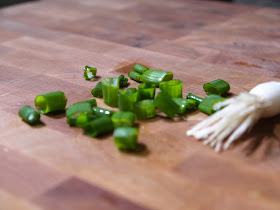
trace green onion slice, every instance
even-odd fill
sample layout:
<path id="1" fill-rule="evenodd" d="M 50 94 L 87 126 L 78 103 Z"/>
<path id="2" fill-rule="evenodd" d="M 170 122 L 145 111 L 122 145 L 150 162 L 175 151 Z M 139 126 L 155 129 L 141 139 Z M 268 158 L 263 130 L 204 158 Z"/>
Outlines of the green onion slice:
<path id="1" fill-rule="evenodd" d="M 153 99 L 154 99 L 155 95 L 155 91 L 156 87 L 155 84 L 149 83 L 145 83 L 138 86 L 138 100 Z"/>
<path id="2" fill-rule="evenodd" d="M 180 108 L 180 106 L 172 100 L 172 98 L 168 96 L 165 92 L 161 91 L 160 91 L 154 101 L 155 107 L 159 109 L 161 111 L 165 113 L 169 118 L 173 119 L 175 114 L 179 112 Z"/>
<path id="3" fill-rule="evenodd" d="M 22 119 L 22 120 L 31 125 L 34 125 L 39 123 L 40 121 L 40 115 L 36 110 L 29 106 L 25 106 L 20 109 L 18 115 L 19 113 L 19 115 Z"/>
<path id="4" fill-rule="evenodd" d="M 154 101 L 149 99 L 144 100 L 140 101 L 134 103 L 134 112 L 136 115 L 137 119 L 145 119 L 154 117 L 156 115 L 155 104 L 154 106 Z"/>
<path id="5" fill-rule="evenodd" d="M 102 98 L 103 97 L 102 88 L 102 83 L 100 82 L 98 82 L 96 86 L 92 89 L 91 94 L 95 97 Z"/>
<path id="6" fill-rule="evenodd" d="M 113 78 L 106 78 L 103 80 L 102 81 L 102 88 L 104 103 L 108 105 L 109 106 L 113 107 L 117 107 L 118 106 L 118 102 L 119 84 L 119 78 L 115 77 Z"/>
<path id="7" fill-rule="evenodd" d="M 92 108 L 93 110 L 93 114 L 97 116 L 99 118 L 105 116 L 111 117 L 114 113 L 114 111 L 98 107 L 94 107 Z"/>
<path id="8" fill-rule="evenodd" d="M 68 118 L 74 115 L 77 115 L 81 113 L 93 113 L 93 112 L 92 108 L 96 106 L 97 104 L 95 99 L 91 99 L 84 101 L 76 103 L 75 103 L 71 105 L 67 108 L 65 114 L 66 112 L 66 117 Z"/>
<path id="9" fill-rule="evenodd" d="M 94 78 L 96 76 L 97 70 L 98 69 L 89 66 L 85 66 L 84 69 L 84 77 L 86 80 L 90 80 Z"/>
<path id="10" fill-rule="evenodd" d="M 186 98 L 188 99 L 192 99 L 192 100 L 196 101 L 196 106 L 198 106 L 203 100 L 204 99 L 191 93 L 188 93 Z"/>
<path id="11" fill-rule="evenodd" d="M 66 106 L 67 100 L 67 99 L 64 92 L 58 91 L 54 91 L 56 92 L 52 92 L 43 94 L 37 96 L 35 100 L 35 105 L 38 110 L 41 114 L 46 114 L 55 111 L 64 110 Z"/>
<path id="12" fill-rule="evenodd" d="M 213 95 L 211 94 L 218 95 L 222 95 L 226 93 L 230 90 L 230 86 L 226 81 L 219 79 L 205 84 L 204 83 L 203 88 L 207 95 Z"/>
<path id="13" fill-rule="evenodd" d="M 138 82 L 142 82 L 142 76 L 141 78 L 142 75 L 136 72 L 132 71 L 131 70 L 128 74 L 129 77 L 133 80 L 137 81 Z"/>
<path id="14" fill-rule="evenodd" d="M 93 137 L 100 136 L 100 135 L 112 132 L 114 130 L 114 126 L 113 122 L 111 118 L 107 116 L 103 116 L 103 117 L 95 119 L 95 120 L 89 122 L 82 125 L 84 133 L 89 136 Z"/>
<path id="15" fill-rule="evenodd" d="M 119 86 L 122 87 L 127 87 L 128 85 L 128 79 L 123 75 L 121 75 L 117 78 L 119 78 Z"/>
<path id="16" fill-rule="evenodd" d="M 140 65 L 139 64 L 135 64 L 133 68 L 134 71 L 140 74 L 143 74 L 146 70 L 147 72 L 148 68 Z"/>
<path id="17" fill-rule="evenodd" d="M 98 118 L 96 115 L 92 114 L 81 114 L 77 116 L 76 117 L 75 122 L 75 126 L 82 127 L 83 127 L 83 125 L 89 122 Z"/>
<path id="18" fill-rule="evenodd" d="M 176 104 L 180 106 L 180 108 L 177 114 L 183 114 L 187 109 L 190 110 L 195 108 L 196 106 L 196 101 L 192 99 L 176 98 L 172 98 L 172 99 Z"/>
<path id="19" fill-rule="evenodd" d="M 182 98 L 182 94 L 183 82 L 180 80 L 170 80 L 168 81 L 164 81 L 160 83 L 160 90 L 165 92 L 169 97 L 174 98 Z"/>
<path id="20" fill-rule="evenodd" d="M 114 124 L 115 128 L 122 127 L 130 127 L 134 125 L 134 121 L 136 120 L 136 117 L 134 113 L 133 112 L 129 112 L 119 111 L 117 112 L 115 112 L 112 117 L 112 120 Z"/>
<path id="21" fill-rule="evenodd" d="M 121 128 L 116 128 L 113 135 L 114 137 L 114 141 L 115 145 L 118 149 L 125 150 L 135 150 L 137 146 L 138 132 L 137 128 L 127 127 L 119 127 Z"/>
<path id="22" fill-rule="evenodd" d="M 171 72 L 160 70 L 149 69 L 143 73 L 142 77 L 141 77 L 144 82 L 148 83 L 152 83 L 156 85 L 157 86 L 159 86 L 159 83 L 163 81 L 173 80 L 173 73 Z"/>
<path id="23" fill-rule="evenodd" d="M 133 111 L 133 107 L 135 102 L 136 102 L 138 97 L 138 93 L 136 88 L 130 88 L 123 90 L 119 91 L 119 93 L 118 98 L 119 96 L 118 102 L 118 106 L 120 111 Z"/>
<path id="24" fill-rule="evenodd" d="M 204 99 L 203 100 L 199 105 L 198 108 L 200 111 L 210 115 L 214 113 L 220 109 L 222 108 L 216 109 L 213 108 L 213 107 L 217 102 L 222 101 L 227 99 L 225 98 L 224 98 L 218 95 L 210 95 L 208 96 Z"/>

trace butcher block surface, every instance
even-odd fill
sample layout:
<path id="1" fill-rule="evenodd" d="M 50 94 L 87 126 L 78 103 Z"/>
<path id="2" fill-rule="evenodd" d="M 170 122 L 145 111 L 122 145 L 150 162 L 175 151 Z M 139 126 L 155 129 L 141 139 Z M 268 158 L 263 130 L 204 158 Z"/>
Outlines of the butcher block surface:
<path id="1" fill-rule="evenodd" d="M 94 86 L 105 77 L 113 77 L 128 73 L 136 62 L 149 68 L 173 71 L 175 79 L 183 80 L 183 96 L 190 92 L 205 97 L 202 87 L 204 83 L 222 78 L 231 84 L 230 97 L 249 90 L 259 83 L 270 81 L 280 81 L 280 10 L 230 4 L 211 1 L 187 0 L 132 0 L 42 0 L 4 8 L 0 10 L 0 190 L 0 210 L 40 210 L 145 209 L 246 209 L 280 209 L 280 120 L 279 116 L 259 121 L 251 132 L 235 143 L 226 151 L 219 153 L 191 137 L 186 136 L 186 131 L 208 116 L 195 111 L 170 121 L 162 112 L 156 118 L 138 121 L 140 150 L 135 153 L 120 152 L 114 145 L 112 135 L 106 135 L 99 138 L 92 138 L 85 136 L 80 128 L 69 127 L 66 121 L 64 112 L 41 116 L 42 124 L 32 127 L 22 121 L 18 116 L 18 110 L 25 105 L 34 106 L 34 99 L 38 94 L 59 90 L 64 91 L 68 99 L 67 105 L 80 101 L 92 98 L 91 91 Z M 86 81 L 83 77 L 83 68 L 86 64 L 97 68 L 99 77 L 92 81 Z M 101 99 L 97 99 L 98 106 L 108 108 Z M 130 87 L 137 87 L 139 84 L 129 79 Z"/>

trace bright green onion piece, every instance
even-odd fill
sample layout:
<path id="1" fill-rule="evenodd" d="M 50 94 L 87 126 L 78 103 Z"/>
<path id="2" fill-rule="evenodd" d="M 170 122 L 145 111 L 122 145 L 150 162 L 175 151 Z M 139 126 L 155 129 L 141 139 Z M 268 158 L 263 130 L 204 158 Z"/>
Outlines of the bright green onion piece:
<path id="1" fill-rule="evenodd" d="M 31 125 L 34 125 L 39 123 L 40 121 L 40 115 L 36 110 L 29 106 L 26 106 L 22 107 L 19 111 L 19 115 L 22 119 L 22 120 Z"/>
<path id="2" fill-rule="evenodd" d="M 169 118 L 173 119 L 175 114 L 179 112 L 180 108 L 180 106 L 172 100 L 172 98 L 168 96 L 165 92 L 161 91 L 160 91 L 154 101 L 155 107 L 159 109 L 161 111 L 165 113 Z"/>
<path id="3" fill-rule="evenodd" d="M 154 117 L 156 115 L 155 104 L 154 106 L 154 101 L 149 99 L 144 100 L 140 101 L 134 103 L 134 112 L 136 115 L 137 119 L 145 119 Z"/>
<path id="4" fill-rule="evenodd" d="M 114 126 L 113 122 L 111 118 L 107 116 L 103 116 L 105 117 L 98 118 L 94 120 L 87 123 L 83 124 L 83 130 L 86 135 L 93 137 L 99 136 L 103 134 L 110 133 L 114 130 Z"/>
<path id="5" fill-rule="evenodd" d="M 173 73 L 171 72 L 160 70 L 148 69 L 150 70 L 145 71 L 141 77 L 144 82 L 148 83 L 152 83 L 156 85 L 157 86 L 159 86 L 159 83 L 163 81 L 168 81 L 173 79 Z"/>
<path id="6" fill-rule="evenodd" d="M 128 85 L 128 79 L 123 75 L 121 75 L 117 78 L 119 78 L 119 86 L 122 87 L 127 87 Z"/>
<path id="7" fill-rule="evenodd" d="M 116 147 L 121 150 L 127 150 L 131 151 L 135 150 L 137 146 L 138 132 L 137 128 L 127 127 L 119 127 L 121 128 L 116 128 L 113 135 L 114 137 L 114 142 Z"/>
<path id="8" fill-rule="evenodd" d="M 111 117 L 114 113 L 114 111 L 98 107 L 94 107 L 92 108 L 93 110 L 93 114 L 97 116 L 98 118 L 106 116 Z"/>
<path id="9" fill-rule="evenodd" d="M 142 82 L 142 78 L 141 77 L 142 75 L 136 72 L 132 71 L 131 70 L 128 74 L 129 77 L 133 80 L 137 81 L 138 82 Z"/>
<path id="10" fill-rule="evenodd" d="M 200 111 L 205 113 L 211 115 L 220 109 L 222 108 L 216 109 L 213 108 L 213 107 L 217 102 L 222 101 L 227 99 L 217 95 L 210 95 L 208 96 L 204 99 L 203 100 L 199 105 L 198 108 Z"/>
<path id="11" fill-rule="evenodd" d="M 79 127 L 83 127 L 84 124 L 96 119 L 97 119 L 97 116 L 93 114 L 81 114 L 77 116 L 76 115 L 75 124 L 75 125 Z"/>
<path id="12" fill-rule="evenodd" d="M 180 108 L 177 114 L 183 114 L 187 109 L 190 110 L 195 108 L 196 106 L 196 101 L 192 99 L 176 98 L 172 98 L 173 101 L 180 106 Z"/>
<path id="13" fill-rule="evenodd" d="M 98 82 L 96 86 L 94 86 L 96 87 L 92 89 L 91 94 L 95 97 L 102 98 L 103 97 L 102 88 L 102 83 L 100 82 Z"/>
<path id="14" fill-rule="evenodd" d="M 119 93 L 118 106 L 120 111 L 133 111 L 133 107 L 135 102 L 136 102 L 138 97 L 138 93 L 136 88 L 130 88 L 128 89 L 127 89 L 119 91 Z"/>
<path id="15" fill-rule="evenodd" d="M 188 93 L 186 98 L 188 99 L 192 99 L 192 100 L 196 101 L 196 106 L 198 106 L 203 100 L 204 99 L 191 93 Z"/>
<path id="16" fill-rule="evenodd" d="M 54 91 L 56 92 L 52 92 L 43 94 L 37 96 L 35 100 L 35 105 L 39 112 L 43 114 L 46 114 L 51 112 L 56 111 L 64 110 L 66 106 L 67 100 L 67 99 L 64 92 L 58 91 Z"/>
<path id="17" fill-rule="evenodd" d="M 219 79 L 205 84 L 204 83 L 203 88 L 207 95 L 213 95 L 211 94 L 218 95 L 222 95 L 226 93 L 230 90 L 230 86 L 226 81 Z"/>
<path id="18" fill-rule="evenodd" d="M 129 112 L 119 111 L 117 112 L 115 112 L 112 117 L 112 120 L 114 124 L 115 128 L 122 127 L 130 127 L 134 125 L 134 121 L 136 120 L 136 117 L 134 113 L 133 112 Z"/>
<path id="19" fill-rule="evenodd" d="M 145 83 L 138 86 L 138 98 L 139 102 L 141 100 L 150 99 L 154 99 L 155 95 L 155 91 L 156 87 L 154 84 L 150 83 Z"/>
<path id="20" fill-rule="evenodd" d="M 150 70 L 146 67 L 142 66 L 138 64 L 135 64 L 133 68 L 134 71 L 140 74 L 143 74 L 145 71 Z"/>
<path id="21" fill-rule="evenodd" d="M 89 66 L 85 66 L 84 69 L 84 77 L 86 80 L 90 80 L 94 78 L 96 76 L 97 70 L 98 69 Z"/>
<path id="22" fill-rule="evenodd" d="M 102 87 L 103 97 L 104 103 L 108 105 L 109 106 L 113 107 L 117 107 L 118 106 L 118 102 L 119 84 L 119 78 L 115 77 L 113 78 L 106 78 L 103 80 L 102 81 Z"/>
<path id="23" fill-rule="evenodd" d="M 182 98 L 182 94 L 183 82 L 180 80 L 170 80 L 168 81 L 164 81 L 160 83 L 160 90 L 165 92 L 169 97 L 174 98 Z"/>
<path id="24" fill-rule="evenodd" d="M 66 112 L 66 117 L 68 118 L 74 115 L 81 113 L 93 113 L 93 112 L 92 108 L 96 106 L 97 104 L 95 99 L 90 99 L 85 101 L 84 101 L 73 104 L 72 104 L 67 108 L 65 114 Z"/>

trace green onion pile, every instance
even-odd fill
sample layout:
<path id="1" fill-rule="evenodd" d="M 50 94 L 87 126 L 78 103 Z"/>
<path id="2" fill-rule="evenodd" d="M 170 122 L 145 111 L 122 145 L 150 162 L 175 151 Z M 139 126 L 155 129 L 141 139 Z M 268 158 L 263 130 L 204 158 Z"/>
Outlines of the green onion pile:
<path id="1" fill-rule="evenodd" d="M 128 73 L 129 78 L 141 83 L 137 88 L 124 88 L 129 85 L 128 80 L 123 74 L 118 77 L 105 78 L 100 82 L 98 82 L 91 92 L 94 97 L 103 98 L 105 104 L 111 107 L 118 107 L 120 111 L 112 111 L 98 106 L 95 98 L 69 105 L 65 112 L 68 124 L 71 126 L 81 127 L 86 135 L 93 137 L 97 137 L 104 134 L 113 133 L 115 146 L 120 150 L 135 151 L 137 147 L 138 131 L 135 124 L 136 119 L 140 120 L 152 118 L 156 116 L 157 110 L 164 113 L 168 118 L 173 119 L 175 115 L 182 115 L 188 110 L 192 110 L 198 108 L 200 111 L 210 115 L 219 110 L 214 106 L 218 101 L 226 100 L 221 96 L 229 91 L 230 87 L 228 83 L 220 79 L 204 84 L 203 87 L 208 96 L 204 99 L 189 93 L 184 99 L 182 95 L 183 81 L 176 79 L 173 80 L 173 72 L 152 69 L 136 64 L 131 72 Z M 31 125 L 40 124 L 40 114 L 45 114 L 56 111 L 65 110 L 67 99 L 64 93 L 59 91 L 38 95 L 35 100 L 35 105 L 38 111 L 29 106 L 22 107 L 19 111 L 19 116 L 26 122 Z M 84 79 L 89 80 L 94 79 L 97 73 L 97 69 L 85 65 L 84 72 Z M 156 87 L 159 87 L 159 91 L 156 96 Z"/>

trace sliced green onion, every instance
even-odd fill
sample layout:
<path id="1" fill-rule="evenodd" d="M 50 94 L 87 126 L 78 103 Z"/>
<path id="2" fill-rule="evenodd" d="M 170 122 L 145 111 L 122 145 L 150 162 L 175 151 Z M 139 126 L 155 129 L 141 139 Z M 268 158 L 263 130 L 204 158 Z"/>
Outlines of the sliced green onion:
<path id="1" fill-rule="evenodd" d="M 208 96 L 204 99 L 203 100 L 199 105 L 198 108 L 200 111 L 210 115 L 214 113 L 220 109 L 221 108 L 217 109 L 214 109 L 213 107 L 217 102 L 222 101 L 227 99 L 217 95 L 210 95 Z"/>
<path id="2" fill-rule="evenodd" d="M 93 110 L 93 114 L 97 116 L 98 118 L 101 117 L 106 116 L 111 117 L 114 113 L 114 111 L 98 107 L 94 107 L 92 108 Z"/>
<path id="3" fill-rule="evenodd" d="M 169 97 L 174 98 L 182 98 L 182 92 L 183 82 L 180 80 L 170 80 L 168 81 L 164 81 L 160 83 L 160 90 L 165 92 Z"/>
<path id="4" fill-rule="evenodd" d="M 85 134 L 89 136 L 94 137 L 104 134 L 112 132 L 114 130 L 114 126 L 113 122 L 111 118 L 107 116 L 102 116 L 104 117 L 98 118 L 96 119 L 87 123 L 83 124 L 83 130 Z"/>
<path id="5" fill-rule="evenodd" d="M 103 97 L 102 88 L 102 83 L 100 82 L 98 82 L 96 86 L 94 86 L 96 87 L 92 89 L 91 94 L 95 97 L 102 98 Z"/>
<path id="6" fill-rule="evenodd" d="M 133 68 L 134 71 L 140 74 L 143 74 L 146 70 L 147 72 L 148 68 L 140 65 L 139 64 L 135 64 Z"/>
<path id="7" fill-rule="evenodd" d="M 169 118 L 173 119 L 175 114 L 179 112 L 180 108 L 180 106 L 171 99 L 165 92 L 161 91 L 160 91 L 154 101 L 155 107 L 159 109 L 161 111 L 165 113 Z"/>
<path id="8" fill-rule="evenodd" d="M 156 115 L 155 104 L 154 106 L 154 101 L 149 99 L 144 100 L 140 101 L 134 103 L 134 112 L 136 115 L 137 119 L 145 119 L 154 117 Z"/>
<path id="9" fill-rule="evenodd" d="M 128 74 L 129 77 L 133 80 L 137 81 L 138 82 L 142 82 L 142 78 L 141 77 L 142 75 L 136 72 L 132 71 L 131 70 Z"/>
<path id="10" fill-rule="evenodd" d="M 119 83 L 119 78 L 115 77 L 113 78 L 106 78 L 103 80 L 102 81 L 102 88 L 104 103 L 108 105 L 109 106 L 113 107 L 117 107 L 118 105 L 118 101 Z"/>
<path id="11" fill-rule="evenodd" d="M 138 132 L 137 128 L 127 127 L 119 127 L 121 128 L 116 128 L 113 135 L 114 137 L 114 142 L 116 147 L 122 150 L 135 150 L 137 146 Z"/>
<path id="12" fill-rule="evenodd" d="M 84 69 L 84 77 L 86 80 L 90 80 L 94 78 L 97 72 L 97 69 L 89 66 L 85 66 Z"/>
<path id="13" fill-rule="evenodd" d="M 134 121 L 136 120 L 136 117 L 134 113 L 133 112 L 129 112 L 119 111 L 117 112 L 115 112 L 112 117 L 112 120 L 114 124 L 115 128 L 122 127 L 130 127 L 134 125 Z"/>
<path id="14" fill-rule="evenodd" d="M 188 93 L 186 98 L 188 99 L 192 99 L 192 100 L 196 101 L 196 106 L 198 106 L 203 100 L 204 99 L 191 93 Z"/>
<path id="15" fill-rule="evenodd" d="M 133 107 L 135 102 L 136 102 L 138 97 L 138 93 L 136 88 L 130 88 L 120 91 L 119 92 L 118 106 L 120 111 L 133 111 Z"/>
<path id="16" fill-rule="evenodd" d="M 65 114 L 66 112 L 66 117 L 68 118 L 74 115 L 76 115 L 82 113 L 93 113 L 93 112 L 92 108 L 96 106 L 97 104 L 95 99 L 90 99 L 88 100 L 76 103 L 71 105 L 67 108 Z"/>
<path id="17" fill-rule="evenodd" d="M 159 86 L 159 83 L 163 81 L 173 80 L 173 73 L 171 72 L 160 70 L 149 69 L 143 73 L 142 77 L 141 77 L 144 82 L 148 83 L 152 83 L 156 85 L 157 86 Z"/>
<path id="18" fill-rule="evenodd" d="M 155 91 L 156 87 L 154 84 L 150 83 L 145 83 L 138 86 L 138 100 L 153 99 L 154 99 L 155 95 Z"/>
<path id="19" fill-rule="evenodd" d="M 50 112 L 64 110 L 66 106 L 67 100 L 67 99 L 64 92 L 58 91 L 54 91 L 56 92 L 52 92 L 43 94 L 37 96 L 35 100 L 35 105 L 39 112 L 43 114 L 50 113 Z"/>
<path id="20" fill-rule="evenodd" d="M 96 115 L 92 114 L 81 114 L 77 116 L 76 117 L 75 122 L 75 126 L 82 127 L 83 127 L 84 124 L 89 122 L 98 118 Z"/>
<path id="21" fill-rule="evenodd" d="M 123 75 L 121 75 L 117 78 L 119 78 L 119 86 L 122 87 L 127 87 L 128 85 L 128 79 Z"/>
<path id="22" fill-rule="evenodd" d="M 173 101 L 180 106 L 180 108 L 177 114 L 183 114 L 187 109 L 190 110 L 195 108 L 196 106 L 196 101 L 192 99 L 176 98 L 172 98 Z"/>
<path id="23" fill-rule="evenodd" d="M 230 86 L 226 81 L 219 79 L 205 84 L 204 83 L 203 88 L 207 95 L 213 95 L 211 94 L 218 95 L 222 95 L 226 93 L 230 90 Z"/>
<path id="24" fill-rule="evenodd" d="M 22 120 L 31 125 L 34 125 L 39 123 L 40 121 L 40 115 L 36 110 L 29 106 L 26 106 L 22 107 L 19 111 L 19 115 L 22 119 Z"/>

